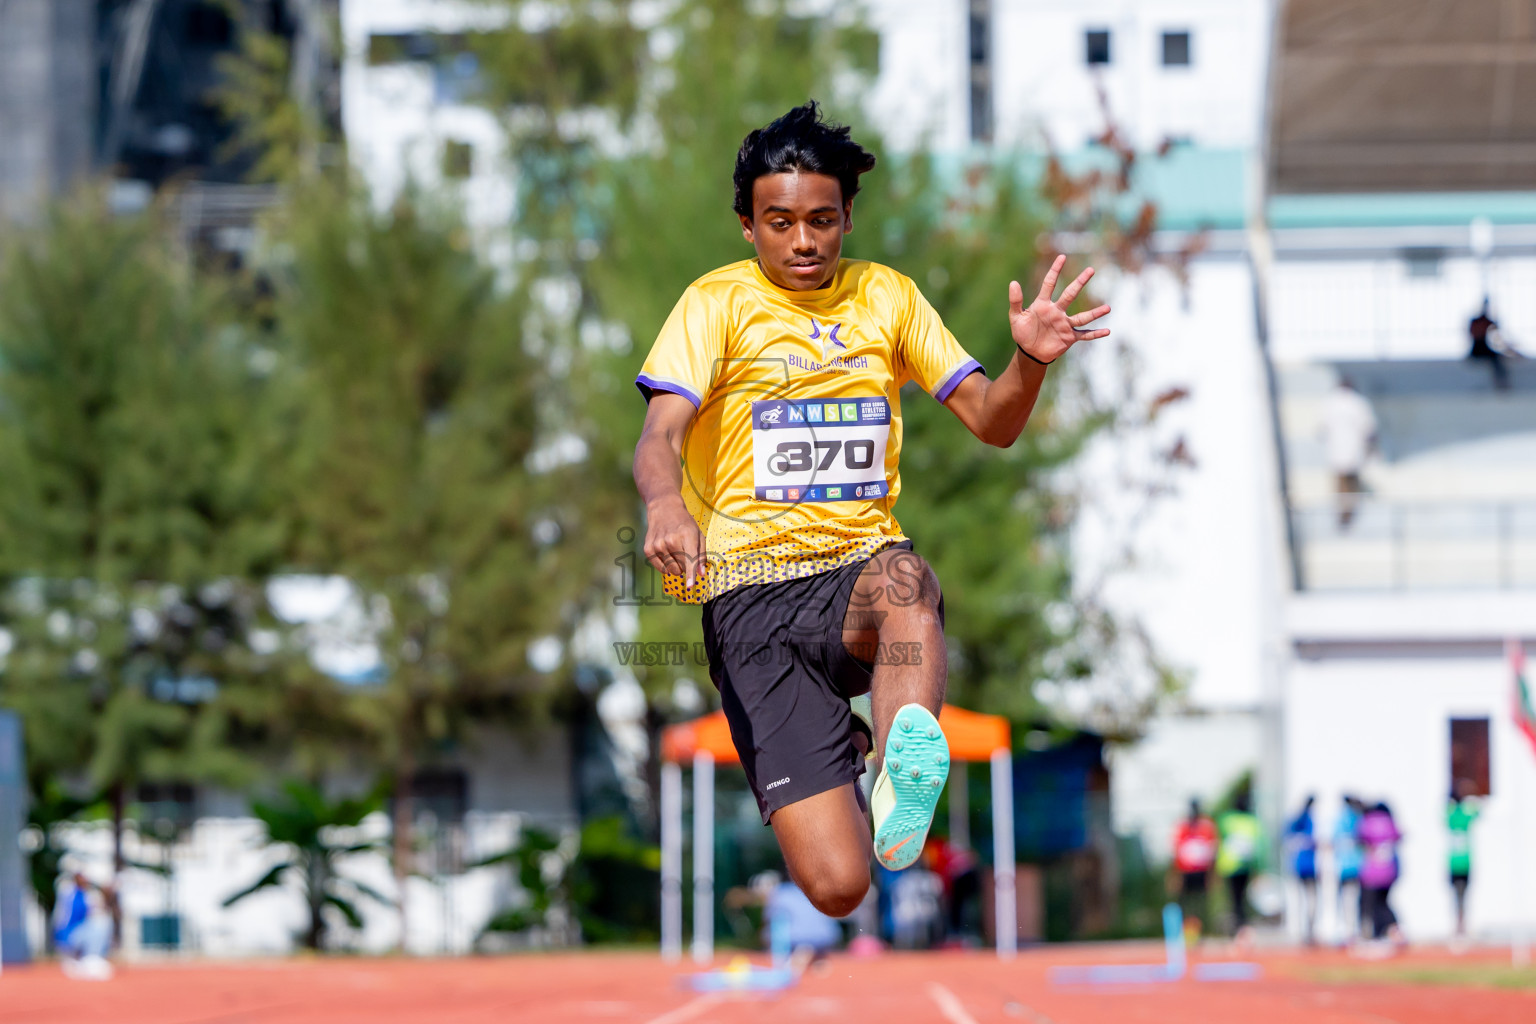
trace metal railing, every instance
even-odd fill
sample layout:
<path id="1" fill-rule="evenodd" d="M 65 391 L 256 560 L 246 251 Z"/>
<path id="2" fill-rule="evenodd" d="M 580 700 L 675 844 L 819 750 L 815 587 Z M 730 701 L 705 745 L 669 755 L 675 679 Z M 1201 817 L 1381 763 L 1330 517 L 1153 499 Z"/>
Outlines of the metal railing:
<path id="1" fill-rule="evenodd" d="M 1392 502 L 1357 494 L 1352 515 L 1345 521 L 1338 503 L 1292 509 L 1302 590 L 1314 591 L 1368 590 L 1501 589 L 1536 588 L 1536 500 L 1417 502 Z"/>

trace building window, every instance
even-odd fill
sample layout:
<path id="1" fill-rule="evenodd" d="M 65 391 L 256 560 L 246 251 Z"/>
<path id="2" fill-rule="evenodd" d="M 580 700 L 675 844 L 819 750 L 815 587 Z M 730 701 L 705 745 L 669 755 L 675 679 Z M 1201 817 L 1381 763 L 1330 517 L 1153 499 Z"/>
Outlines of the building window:
<path id="1" fill-rule="evenodd" d="M 1488 796 L 1491 792 L 1489 735 L 1489 718 L 1451 718 L 1450 723 L 1450 781 L 1449 792 L 1458 796 Z"/>
<path id="2" fill-rule="evenodd" d="M 1191 54 L 1191 34 L 1187 31 L 1167 31 L 1162 34 L 1162 65 L 1167 66 L 1188 66 L 1192 63 Z"/>
<path id="3" fill-rule="evenodd" d="M 368 54 L 368 64 L 375 66 L 402 62 L 431 61 L 439 55 L 440 49 L 438 38 L 432 34 L 419 32 L 399 34 L 374 34 L 369 37 Z"/>
<path id="4" fill-rule="evenodd" d="M 1109 30 L 1094 29 L 1086 31 L 1086 64 L 1091 65 L 1108 65 L 1111 61 L 1110 34 Z"/>
<path id="5" fill-rule="evenodd" d="M 142 831 L 163 842 L 172 840 L 176 832 L 190 827 L 196 819 L 196 791 L 189 783 L 143 783 L 137 787 L 136 801 L 139 805 L 138 818 Z"/>
<path id="6" fill-rule="evenodd" d="M 463 822 L 468 806 L 469 782 L 467 773 L 458 767 L 422 768 L 412 777 L 411 790 L 415 804 L 414 812 L 417 817 L 429 814 L 440 824 L 459 824 Z"/>
<path id="7" fill-rule="evenodd" d="M 969 0 L 969 53 L 970 113 L 970 136 L 973 141 L 985 142 L 991 140 L 993 127 L 990 31 L 991 25 L 991 0 Z"/>
<path id="8" fill-rule="evenodd" d="M 186 8 L 185 19 L 184 38 L 190 45 L 220 48 L 231 46 L 233 39 L 233 24 L 225 11 L 210 5 L 203 4 Z"/>
<path id="9" fill-rule="evenodd" d="M 1437 278 L 1441 276 L 1443 261 L 1447 253 L 1443 247 L 1422 246 L 1404 248 L 1401 252 L 1409 278 Z"/>

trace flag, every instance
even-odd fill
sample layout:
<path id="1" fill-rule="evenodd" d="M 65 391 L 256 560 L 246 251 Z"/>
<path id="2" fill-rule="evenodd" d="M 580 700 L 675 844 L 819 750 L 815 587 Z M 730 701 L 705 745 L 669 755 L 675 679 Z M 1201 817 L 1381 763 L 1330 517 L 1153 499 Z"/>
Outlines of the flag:
<path id="1" fill-rule="evenodd" d="M 1505 645 L 1510 662 L 1513 682 L 1512 714 L 1516 725 L 1531 743 L 1536 752 L 1536 702 L 1533 698 L 1532 689 L 1526 674 L 1523 644 L 1511 638 Z"/>

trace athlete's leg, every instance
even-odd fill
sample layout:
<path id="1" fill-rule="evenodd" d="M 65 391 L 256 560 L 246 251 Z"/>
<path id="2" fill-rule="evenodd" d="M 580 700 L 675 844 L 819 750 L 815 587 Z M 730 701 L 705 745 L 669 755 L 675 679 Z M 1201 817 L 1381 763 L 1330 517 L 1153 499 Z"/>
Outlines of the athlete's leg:
<path id="1" fill-rule="evenodd" d="M 941 594 L 938 579 L 926 561 L 908 549 L 887 549 L 869 560 L 853 590 L 844 620 L 843 640 L 850 653 L 861 660 L 874 663 L 871 691 L 876 735 L 876 771 L 883 762 L 887 740 L 896 711 L 908 703 L 920 704 L 937 717 L 943 703 L 947 677 L 947 664 L 941 616 Z"/>
<path id="2" fill-rule="evenodd" d="M 1315 876 L 1311 876 L 1300 879 L 1304 926 L 1304 944 L 1311 947 L 1314 943 L 1315 928 L 1317 911 L 1317 880 Z"/>
<path id="3" fill-rule="evenodd" d="M 898 713 L 906 704 L 917 704 L 937 716 L 943 700 L 946 667 L 938 580 L 926 562 L 907 549 L 889 549 L 870 560 L 855 584 L 842 625 L 842 642 L 855 657 L 875 664 L 871 683 L 877 751 L 883 755 L 887 736 Z M 845 785 L 784 805 L 769 816 L 791 877 L 819 910 L 832 916 L 844 916 L 858 906 L 869 887 L 870 830 L 853 785 Z M 947 772 L 947 762 L 936 770 L 940 781 Z M 909 844 L 909 853 L 921 848 L 921 841 Z"/>
<path id="4" fill-rule="evenodd" d="M 1227 881 L 1233 919 L 1233 931 L 1234 937 L 1245 930 L 1248 923 L 1248 913 L 1246 899 L 1250 877 L 1248 871 L 1238 871 L 1228 876 Z"/>
<path id="5" fill-rule="evenodd" d="M 1465 920 L 1465 912 L 1466 898 L 1469 882 L 1469 877 L 1465 875 L 1451 875 L 1451 881 L 1455 902 L 1456 936 L 1461 937 L 1466 935 Z"/>
<path id="6" fill-rule="evenodd" d="M 843 619 L 842 642 L 847 654 L 874 664 L 869 683 L 874 724 L 877 775 L 870 795 L 874 853 L 884 867 L 899 871 L 913 863 L 921 853 L 950 766 L 947 743 L 937 719 L 942 706 L 946 681 L 942 598 L 936 576 L 926 562 L 909 550 L 891 548 L 869 560 L 855 584 Z"/>
<path id="7" fill-rule="evenodd" d="M 870 885 L 870 830 L 852 783 L 794 802 L 771 813 L 770 822 L 783 854 L 790 878 L 820 911 L 833 917 L 843 917 L 858 907 Z"/>

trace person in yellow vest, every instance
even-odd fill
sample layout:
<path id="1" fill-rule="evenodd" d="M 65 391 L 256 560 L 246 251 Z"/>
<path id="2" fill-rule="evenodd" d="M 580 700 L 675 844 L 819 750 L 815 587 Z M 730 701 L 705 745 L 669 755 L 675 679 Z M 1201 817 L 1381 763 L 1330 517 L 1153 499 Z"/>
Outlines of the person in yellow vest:
<path id="1" fill-rule="evenodd" d="M 646 508 L 645 554 L 673 597 L 702 605 L 705 649 L 733 739 L 765 823 L 773 828 L 792 878 L 820 911 L 839 917 L 858 907 L 870 884 L 870 847 L 882 866 L 900 870 L 918 859 L 948 770 L 947 745 L 937 720 L 946 685 L 943 602 L 938 579 L 902 531 L 892 511 L 901 489 L 902 386 L 910 380 L 944 405 L 981 441 L 1004 448 L 1014 443 L 1028 419 L 1050 365 L 1076 343 L 1110 333 L 1088 326 L 1108 312 L 1106 305 L 1073 316 L 1067 310 L 1092 275 L 1087 269 L 1053 298 L 1065 258 L 1058 256 L 1029 304 L 1018 281 L 1010 283 L 1007 313 L 1014 349 L 998 378 L 989 379 L 909 278 L 885 266 L 840 256 L 860 178 L 876 161 L 843 127 L 826 122 L 813 100 L 748 135 L 736 156 L 734 210 L 756 256 L 712 271 L 688 287 L 663 326 L 636 380 L 649 405 L 634 457 L 634 478 Z M 878 772 L 870 800 L 874 836 L 856 784 L 870 754 Z M 871 698 L 858 715 L 849 698 Z"/>
<path id="2" fill-rule="evenodd" d="M 1250 808 L 1250 796 L 1241 791 L 1234 799 L 1232 808 L 1219 816 L 1217 822 L 1220 835 L 1220 843 L 1216 864 L 1217 873 L 1225 880 L 1231 907 L 1233 936 L 1241 941 L 1246 940 L 1251 933 L 1248 918 L 1247 894 L 1250 881 L 1260 865 L 1263 836 L 1261 824 Z"/>

